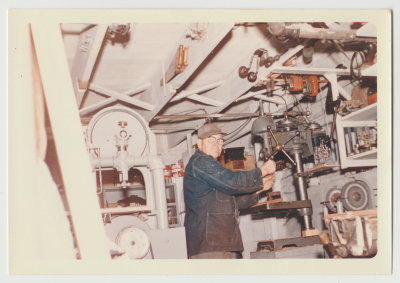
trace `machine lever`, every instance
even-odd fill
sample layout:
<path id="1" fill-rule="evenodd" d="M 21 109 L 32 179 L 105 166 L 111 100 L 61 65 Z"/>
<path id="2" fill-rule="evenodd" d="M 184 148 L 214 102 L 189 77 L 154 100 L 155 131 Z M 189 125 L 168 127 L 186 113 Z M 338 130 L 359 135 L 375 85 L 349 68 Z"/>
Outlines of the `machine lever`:
<path id="1" fill-rule="evenodd" d="M 267 157 L 265 161 L 267 161 L 277 154 L 280 151 L 282 151 L 293 165 L 296 166 L 297 164 L 289 155 L 286 151 L 284 147 L 287 144 L 296 137 L 300 135 L 300 131 L 296 131 L 295 135 L 293 136 L 283 144 L 278 142 L 271 128 L 271 126 L 267 126 L 267 129 L 271 135 L 276 145 L 272 153 Z"/>

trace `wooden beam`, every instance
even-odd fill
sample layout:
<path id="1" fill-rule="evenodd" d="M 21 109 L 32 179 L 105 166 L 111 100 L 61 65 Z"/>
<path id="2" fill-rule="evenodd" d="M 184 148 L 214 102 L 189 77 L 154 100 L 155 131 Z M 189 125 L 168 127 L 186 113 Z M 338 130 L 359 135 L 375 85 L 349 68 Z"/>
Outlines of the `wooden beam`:
<path id="1" fill-rule="evenodd" d="M 155 106 L 151 104 L 129 96 L 128 94 L 122 94 L 116 91 L 108 89 L 104 87 L 91 83 L 89 87 L 90 90 L 103 94 L 128 103 L 133 105 L 144 109 L 150 111 L 154 110 Z"/>
<path id="2" fill-rule="evenodd" d="M 233 102 L 239 98 L 242 94 L 247 92 L 250 88 L 254 86 L 257 82 L 252 83 L 245 79 L 240 79 L 237 72 L 231 72 L 228 78 L 225 79 L 225 83 L 219 87 L 212 90 L 208 93 L 212 93 L 214 97 L 226 97 L 228 98 L 224 104 L 224 105 L 214 110 L 217 113 L 223 110 L 229 106 Z M 268 76 L 271 72 L 276 72 L 276 69 L 281 68 L 283 63 L 285 62 L 304 48 L 304 45 L 299 45 L 290 49 L 280 57 L 280 59 L 267 68 L 260 68 L 258 73 L 258 77 L 261 78 Z M 237 69 L 242 65 L 246 65 L 248 62 L 238 62 Z"/>
<path id="3" fill-rule="evenodd" d="M 343 97 L 348 100 L 351 100 L 351 94 L 346 91 L 338 82 L 337 85 L 338 90 Z"/>
<path id="4" fill-rule="evenodd" d="M 214 88 L 221 86 L 224 82 L 225 81 L 218 81 L 213 83 L 197 88 L 192 90 L 182 91 L 178 94 L 171 100 L 172 102 L 177 101 L 192 95 L 207 91 Z"/>
<path id="5" fill-rule="evenodd" d="M 106 106 L 112 103 L 117 101 L 118 99 L 114 97 L 110 97 L 99 102 L 88 106 L 79 110 L 79 115 L 84 116 L 96 110 Z M 150 82 L 147 82 L 132 90 L 123 93 L 123 95 L 130 96 L 132 96 L 146 90 L 150 88 L 151 86 Z"/>
<path id="6" fill-rule="evenodd" d="M 151 211 L 151 207 L 149 206 L 131 206 L 127 207 L 115 207 L 103 208 L 101 209 L 101 213 L 105 214 L 107 213 L 114 214 L 125 213 L 129 213 L 140 212 Z"/>
<path id="7" fill-rule="evenodd" d="M 71 76 L 73 81 L 73 85 L 76 97 L 78 107 L 81 105 L 85 92 L 88 86 L 92 71 L 97 59 L 103 43 L 106 33 L 108 29 L 108 24 L 100 24 L 96 26 L 81 34 L 80 33 L 79 41 L 71 70 Z"/>
<path id="8" fill-rule="evenodd" d="M 335 101 L 339 98 L 339 89 L 337 79 L 337 74 L 335 73 L 331 73 L 329 72 L 324 75 L 325 77 L 329 82 L 331 84 L 332 100 Z"/>
<path id="9" fill-rule="evenodd" d="M 150 81 L 152 85 L 152 90 L 151 94 L 146 93 L 146 96 L 140 94 L 140 98 L 146 101 L 156 101 L 157 103 L 154 110 L 150 112 L 146 111 L 138 111 L 144 116 L 147 121 L 151 121 L 165 106 L 176 92 L 180 88 L 185 84 L 226 35 L 230 32 L 233 26 L 233 23 L 216 23 L 207 25 L 207 32 L 201 40 L 194 40 L 188 41 L 186 31 L 177 42 L 176 47 L 177 49 L 181 45 L 189 47 L 188 56 L 188 65 L 184 71 L 176 76 L 167 83 L 165 83 L 165 79 L 166 66 L 169 66 L 172 59 L 175 60 L 176 50 L 172 51 L 170 56 L 160 63 L 160 68 L 153 76 Z"/>
<path id="10" fill-rule="evenodd" d="M 103 260 L 111 259 L 101 215 L 99 204 L 96 193 L 96 186 L 93 176 L 89 158 L 84 140 L 72 84 L 61 34 L 60 26 L 56 24 L 50 24 L 43 21 L 31 24 L 33 39 L 36 51 L 47 105 L 55 141 L 59 163 L 71 213 L 74 230 L 82 259 Z"/>
<path id="11" fill-rule="evenodd" d="M 193 94 L 188 97 L 188 98 L 202 103 L 217 107 L 223 105 L 223 103 L 219 101 L 206 97 L 197 94 Z"/>

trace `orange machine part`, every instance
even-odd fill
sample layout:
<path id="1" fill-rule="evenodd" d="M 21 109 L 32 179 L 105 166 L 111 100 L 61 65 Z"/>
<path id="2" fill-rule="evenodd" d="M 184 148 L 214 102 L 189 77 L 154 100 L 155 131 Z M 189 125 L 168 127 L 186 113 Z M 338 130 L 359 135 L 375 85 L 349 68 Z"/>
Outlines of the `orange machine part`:
<path id="1" fill-rule="evenodd" d="M 312 91 L 310 95 L 308 96 L 312 97 L 316 96 L 318 94 L 319 90 L 318 77 L 313 75 L 309 77 L 311 78 L 310 79 Z"/>
<path id="2" fill-rule="evenodd" d="M 374 93 L 373 94 L 368 96 L 367 98 L 368 102 L 368 105 L 370 105 L 377 102 L 377 94 L 376 92 Z"/>
<path id="3" fill-rule="evenodd" d="M 303 78 L 300 76 L 291 76 L 291 86 L 290 91 L 295 91 L 293 92 L 302 91 L 304 86 Z"/>

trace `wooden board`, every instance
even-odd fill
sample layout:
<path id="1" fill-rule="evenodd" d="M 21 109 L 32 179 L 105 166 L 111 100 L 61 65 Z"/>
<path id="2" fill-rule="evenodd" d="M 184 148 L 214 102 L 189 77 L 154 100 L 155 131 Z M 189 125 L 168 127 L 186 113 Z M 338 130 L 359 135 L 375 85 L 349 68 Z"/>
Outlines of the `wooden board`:
<path id="1" fill-rule="evenodd" d="M 326 220 L 348 219 L 349 219 L 357 217 L 365 217 L 363 216 L 377 217 L 377 209 L 371 209 L 373 210 L 369 210 L 351 211 L 343 213 L 329 214 L 324 216 L 323 219 Z"/>
<path id="2" fill-rule="evenodd" d="M 258 203 L 250 207 L 252 208 L 261 206 L 273 203 L 283 202 L 283 199 L 281 198 L 277 199 L 275 199 L 263 202 Z"/>
<path id="3" fill-rule="evenodd" d="M 101 213 L 105 214 L 106 213 L 116 214 L 121 213 L 129 213 L 140 212 L 149 211 L 152 209 L 148 206 L 131 206 L 127 207 L 115 207 L 103 208 L 101 209 Z"/>

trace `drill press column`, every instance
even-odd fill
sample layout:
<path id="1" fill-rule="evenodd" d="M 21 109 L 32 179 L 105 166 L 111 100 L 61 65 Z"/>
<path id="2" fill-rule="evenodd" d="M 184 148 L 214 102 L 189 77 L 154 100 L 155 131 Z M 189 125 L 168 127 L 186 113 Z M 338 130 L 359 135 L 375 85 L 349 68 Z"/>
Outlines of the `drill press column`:
<path id="1" fill-rule="evenodd" d="M 299 196 L 300 200 L 307 200 L 308 198 L 305 181 L 303 176 L 304 170 L 302 161 L 301 150 L 297 149 L 293 151 L 296 164 L 296 171 L 298 175 L 297 178 Z M 310 208 L 304 208 L 299 210 L 299 214 L 303 217 L 304 230 L 308 230 L 313 229 L 311 221 L 312 209 Z"/>

